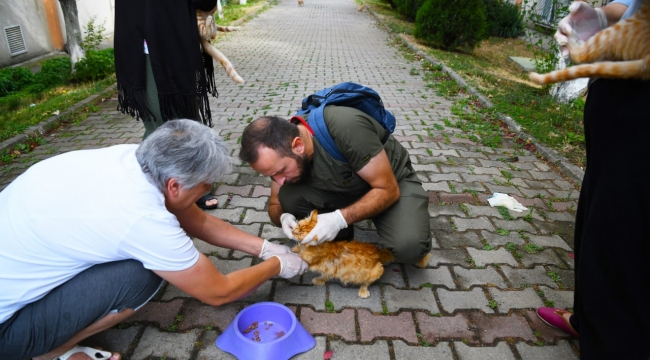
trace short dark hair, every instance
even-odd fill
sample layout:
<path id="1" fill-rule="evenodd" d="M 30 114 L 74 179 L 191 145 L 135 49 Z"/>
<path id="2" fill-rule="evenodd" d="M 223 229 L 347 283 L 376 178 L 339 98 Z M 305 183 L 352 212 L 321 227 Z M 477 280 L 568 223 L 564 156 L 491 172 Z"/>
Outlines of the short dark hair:
<path id="1" fill-rule="evenodd" d="M 292 147 L 292 140 L 300 135 L 297 125 L 296 125 L 285 119 L 278 117 L 271 116 L 269 117 L 262 117 L 255 120 L 246 127 L 242 135 L 239 157 L 241 160 L 250 164 L 254 163 L 258 160 L 260 147 L 264 146 L 274 150 L 280 155 L 284 157 L 288 157 L 293 156 Z"/>

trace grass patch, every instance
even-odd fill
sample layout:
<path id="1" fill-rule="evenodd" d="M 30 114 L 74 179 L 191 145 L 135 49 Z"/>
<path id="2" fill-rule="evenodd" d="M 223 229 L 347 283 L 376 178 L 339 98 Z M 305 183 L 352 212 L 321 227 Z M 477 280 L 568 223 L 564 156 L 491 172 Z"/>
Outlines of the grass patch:
<path id="1" fill-rule="evenodd" d="M 58 110 L 62 112 L 71 106 L 82 100 L 107 88 L 115 82 L 115 77 L 113 75 L 102 80 L 93 82 L 61 86 L 39 94 L 19 93 L 11 95 L 12 97 L 17 96 L 24 96 L 24 99 L 18 107 L 10 110 L 5 102 L 0 101 L 0 142 L 22 133 L 26 129 L 52 116 L 54 111 Z"/>
<path id="2" fill-rule="evenodd" d="M 223 19 L 219 19 L 215 11 L 215 22 L 219 25 L 226 26 L 237 20 L 241 19 L 249 13 L 256 10 L 266 4 L 268 2 L 265 0 L 247 0 L 247 3 L 243 5 L 229 1 L 227 5 L 223 7 Z M 269 2 L 274 3 L 274 0 Z"/>
<path id="3" fill-rule="evenodd" d="M 420 49 L 456 72 L 471 86 L 489 98 L 495 107 L 469 113 L 470 119 L 462 119 L 464 131 L 481 131 L 478 124 L 483 123 L 483 135 L 477 136 L 484 145 L 493 147 L 500 145 L 498 137 L 490 135 L 504 125 L 498 120 L 497 112 L 509 116 L 523 127 L 524 131 L 530 134 L 541 142 L 567 157 L 573 164 L 585 167 L 585 147 L 582 121 L 583 117 L 584 101 L 580 98 L 568 104 L 560 104 L 548 94 L 548 87 L 542 87 L 529 81 L 527 73 L 508 58 L 512 56 L 534 58 L 536 53 L 543 54 L 543 50 L 533 48 L 523 39 L 490 38 L 480 43 L 478 47 L 471 52 L 452 52 L 430 47 L 418 42 L 413 36 L 414 24 L 404 20 L 389 4 L 388 0 L 370 0 L 366 2 L 372 9 L 393 32 L 401 34 Z M 431 89 L 446 97 L 451 98 L 465 92 L 439 67 L 423 62 L 423 73 Z M 521 145 L 534 152 L 534 148 L 521 139 Z M 404 45 L 405 51 L 411 54 L 405 57 L 415 57 L 411 49 Z"/>

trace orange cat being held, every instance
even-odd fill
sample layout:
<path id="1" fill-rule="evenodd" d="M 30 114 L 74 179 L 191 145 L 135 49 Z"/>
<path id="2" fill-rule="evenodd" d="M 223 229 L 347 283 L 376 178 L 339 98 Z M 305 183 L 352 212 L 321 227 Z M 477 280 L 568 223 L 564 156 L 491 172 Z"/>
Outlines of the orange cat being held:
<path id="1" fill-rule="evenodd" d="M 368 286 L 380 278 L 384 271 L 384 265 L 394 261 L 393 255 L 386 249 L 380 249 L 374 244 L 360 242 L 356 240 L 350 241 L 327 241 L 315 246 L 301 245 L 296 246 L 291 250 L 299 255 L 302 259 L 309 264 L 309 269 L 321 273 L 319 277 L 313 279 L 313 285 L 324 285 L 326 281 L 336 278 L 345 284 L 349 283 L 361 285 L 358 295 L 362 298 L 369 298 Z M 314 210 L 307 218 L 300 220 L 293 230 L 293 235 L 301 241 L 313 228 L 316 224 L 318 211 Z"/>
<path id="2" fill-rule="evenodd" d="M 544 74 L 530 73 L 530 79 L 540 84 L 546 84 L 560 82 L 585 77 L 620 78 L 636 78 L 650 80 L 650 0 L 644 0 L 633 16 L 617 23 L 599 32 L 583 43 L 574 32 L 568 35 L 567 48 L 573 61 L 577 63 L 596 63 L 590 64 L 582 64 Z"/>

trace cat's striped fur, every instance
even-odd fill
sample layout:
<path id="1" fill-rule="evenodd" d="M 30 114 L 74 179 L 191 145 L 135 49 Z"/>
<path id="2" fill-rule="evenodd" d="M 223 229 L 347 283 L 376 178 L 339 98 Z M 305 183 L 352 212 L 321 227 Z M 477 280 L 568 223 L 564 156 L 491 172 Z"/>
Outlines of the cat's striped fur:
<path id="1" fill-rule="evenodd" d="M 197 10 L 196 14 L 197 18 L 197 24 L 201 45 L 205 52 L 209 54 L 214 59 L 220 63 L 228 75 L 230 77 L 236 82 L 241 84 L 245 82 L 237 73 L 232 64 L 225 55 L 224 55 L 213 46 L 210 41 L 216 38 L 218 31 L 225 32 L 235 31 L 239 30 L 239 27 L 225 26 L 220 26 L 215 23 L 211 12 L 205 12 L 201 10 Z"/>
<path id="2" fill-rule="evenodd" d="M 546 74 L 530 73 L 529 77 L 533 81 L 540 84 L 554 83 L 586 77 L 619 78 L 636 78 L 650 80 L 650 0 L 644 0 L 633 16 L 622 21 L 597 33 L 585 42 L 581 44 L 575 33 L 569 34 L 567 47 L 572 60 L 579 64 L 568 68 L 551 72 Z"/>

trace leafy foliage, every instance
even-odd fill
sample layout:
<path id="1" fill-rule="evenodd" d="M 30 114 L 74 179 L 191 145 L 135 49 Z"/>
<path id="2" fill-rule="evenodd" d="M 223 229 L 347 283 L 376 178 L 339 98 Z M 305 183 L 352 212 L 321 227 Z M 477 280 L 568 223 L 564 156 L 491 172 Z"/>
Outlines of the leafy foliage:
<path id="1" fill-rule="evenodd" d="M 397 10 L 401 15 L 405 16 L 408 21 L 415 21 L 417 13 L 420 8 L 424 4 L 425 0 L 396 0 L 394 1 Z"/>
<path id="2" fill-rule="evenodd" d="M 97 50 L 103 39 L 103 33 L 105 30 L 104 23 L 97 25 L 95 25 L 96 16 L 92 16 L 84 30 L 85 35 L 81 45 L 85 51 L 93 50 Z"/>
<path id="3" fill-rule="evenodd" d="M 6 96 L 14 92 L 20 91 L 31 83 L 33 75 L 29 69 L 20 67 L 7 67 L 9 68 L 0 69 L 0 97 Z"/>
<path id="4" fill-rule="evenodd" d="M 532 37 L 532 32 L 527 33 L 529 47 L 533 52 L 536 72 L 541 73 L 546 73 L 556 69 L 560 61 L 559 54 L 559 47 L 552 37 L 545 41 L 542 36 L 535 41 Z M 522 17 L 528 21 L 536 24 L 543 23 L 543 16 L 535 11 L 542 0 L 523 0 L 523 4 Z M 559 0 L 552 0 L 551 7 L 553 13 L 552 17 L 558 21 L 568 13 L 568 4 L 561 4 Z M 548 47 L 551 50 L 543 50 Z"/>
<path id="5" fill-rule="evenodd" d="M 459 48 L 473 49 L 480 41 L 487 38 L 487 25 L 486 8 L 483 0 L 427 0 L 417 12 L 414 35 L 419 38 L 434 46 L 452 50 Z"/>
<path id="6" fill-rule="evenodd" d="M 86 57 L 80 61 L 75 65 L 75 73 L 73 77 L 74 81 L 87 81 L 101 79 L 115 72 L 114 63 L 114 52 L 112 48 L 102 50 L 88 50 L 86 53 Z"/>
<path id="7" fill-rule="evenodd" d="M 41 70 L 34 75 L 32 84 L 27 89 L 32 93 L 41 92 L 49 88 L 65 84 L 68 82 L 71 72 L 71 63 L 69 58 L 65 57 L 60 57 L 58 58 L 54 58 L 44 61 L 42 65 Z"/>
<path id="8" fill-rule="evenodd" d="M 524 34 L 524 26 L 522 21 L 522 17 L 519 12 L 517 6 L 507 1 L 501 0 L 484 0 L 486 7 L 486 11 L 489 35 L 492 36 L 507 38 L 513 38 L 518 37 Z"/>

